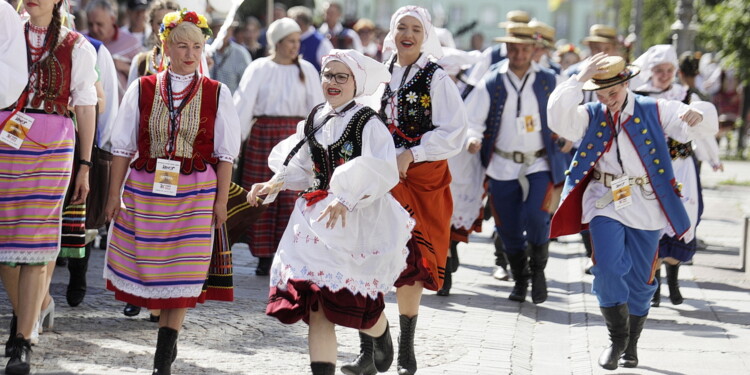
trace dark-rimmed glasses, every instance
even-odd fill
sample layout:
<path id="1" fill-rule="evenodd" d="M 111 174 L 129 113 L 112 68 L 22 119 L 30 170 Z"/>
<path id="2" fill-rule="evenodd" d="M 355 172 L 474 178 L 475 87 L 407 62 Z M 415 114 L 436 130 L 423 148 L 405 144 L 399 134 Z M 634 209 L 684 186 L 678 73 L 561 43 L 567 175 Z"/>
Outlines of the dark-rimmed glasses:
<path id="1" fill-rule="evenodd" d="M 322 73 L 321 76 L 322 81 L 327 82 L 332 82 L 332 80 L 336 80 L 334 81 L 339 84 L 346 84 L 350 76 L 350 74 L 344 73 Z"/>

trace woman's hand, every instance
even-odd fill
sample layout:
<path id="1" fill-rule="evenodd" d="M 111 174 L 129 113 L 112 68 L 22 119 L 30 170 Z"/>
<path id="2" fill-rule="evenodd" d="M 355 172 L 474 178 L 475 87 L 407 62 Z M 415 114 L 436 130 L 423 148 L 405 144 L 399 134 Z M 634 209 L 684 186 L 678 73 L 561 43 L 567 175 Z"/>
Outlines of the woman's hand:
<path id="1" fill-rule="evenodd" d="M 250 190 L 247 195 L 247 200 L 248 204 L 252 207 L 256 207 L 260 203 L 263 201 L 259 197 L 259 195 L 264 195 L 269 193 L 272 185 L 270 181 L 266 182 L 253 184 Z"/>
<path id="2" fill-rule="evenodd" d="M 227 201 L 216 200 L 213 208 L 214 216 L 214 223 L 216 227 L 218 227 L 225 223 L 227 219 Z"/>
<path id="3" fill-rule="evenodd" d="M 414 160 L 413 154 L 412 154 L 411 150 L 407 150 L 397 156 L 397 164 L 400 178 L 405 179 L 407 176 L 407 171 L 410 165 Z"/>
<path id="4" fill-rule="evenodd" d="M 320 216 L 315 220 L 319 222 L 324 219 L 327 214 L 330 217 L 326 223 L 326 228 L 333 229 L 339 217 L 341 218 L 342 228 L 344 228 L 346 223 L 346 218 L 347 208 L 341 203 L 337 200 L 333 200 L 320 214 Z"/>
<path id="5" fill-rule="evenodd" d="M 120 210 L 124 208 L 121 201 L 119 194 L 111 194 L 108 199 L 107 203 L 106 203 L 104 212 L 105 216 L 106 222 L 112 222 L 119 214 Z"/>
<path id="6" fill-rule="evenodd" d="M 679 118 L 690 126 L 694 126 L 699 123 L 703 121 L 703 117 L 700 112 L 690 108 L 684 113 L 678 116 Z"/>
<path id="7" fill-rule="evenodd" d="M 70 204 L 85 204 L 87 196 L 89 192 L 89 166 L 82 166 L 77 173 L 74 192 Z"/>
<path id="8" fill-rule="evenodd" d="M 598 53 L 582 61 L 580 67 L 580 71 L 577 75 L 577 80 L 580 82 L 585 82 L 591 79 L 595 75 L 599 73 L 603 73 L 607 71 L 607 70 L 600 67 L 600 63 L 607 55 L 603 53 Z"/>
<path id="9" fill-rule="evenodd" d="M 467 151 L 471 154 L 475 154 L 479 151 L 480 151 L 482 144 L 481 140 L 474 138 L 473 138 L 469 140 L 467 147 Z"/>

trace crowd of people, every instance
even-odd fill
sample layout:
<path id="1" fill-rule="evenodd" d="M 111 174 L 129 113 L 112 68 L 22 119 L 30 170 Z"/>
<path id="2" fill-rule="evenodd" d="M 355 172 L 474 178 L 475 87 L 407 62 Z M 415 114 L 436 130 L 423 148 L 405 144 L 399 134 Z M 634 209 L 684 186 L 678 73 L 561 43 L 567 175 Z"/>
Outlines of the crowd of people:
<path id="1" fill-rule="evenodd" d="M 388 371 L 395 358 L 398 374 L 416 374 L 418 367 L 414 346 L 421 298 L 426 289 L 448 298 L 459 261 L 459 247 L 488 218 L 494 219 L 495 279 L 513 281 L 509 301 L 525 302 L 530 285 L 532 303 L 543 304 L 548 296 L 545 270 L 554 238 L 580 233 L 611 344 L 601 355 L 599 365 L 608 370 L 638 366 L 637 343 L 651 307 L 660 306 L 661 265 L 665 265 L 670 302 L 682 304 L 678 275 L 680 264 L 691 261 L 700 241 L 694 236 L 702 211 L 700 163 L 721 172 L 717 138 L 732 128 L 740 103 L 735 77 L 693 51 L 678 56 L 673 45 L 655 45 L 633 60 L 624 40 L 612 26 L 594 24 L 580 46 L 556 39 L 556 30 L 524 11 L 510 11 L 502 25 L 505 33 L 485 49 L 482 34 L 473 35 L 471 51 L 458 50 L 449 31 L 434 25 L 429 10 L 413 5 L 397 9 L 385 29 L 365 18 L 344 23 L 342 4 L 326 3 L 319 28 L 310 7 L 275 5 L 273 22 L 265 26 L 255 17 L 239 20 L 202 16 L 172 0 L 127 0 L 124 16 L 113 0 L 90 0 L 72 5 L 66 0 L 27 0 L 16 8 L 0 0 L 0 66 L 6 73 L 0 89 L 0 276 L 13 309 L 6 349 L 6 374 L 30 374 L 31 348 L 54 323 L 55 303 L 48 289 L 56 264 L 67 263 L 71 275 L 65 299 L 73 307 L 85 299 L 87 265 L 96 232 L 107 252 L 103 278 L 116 299 L 125 303 L 124 315 L 135 316 L 145 307 L 158 328 L 152 374 L 169 374 L 177 353 L 178 336 L 188 310 L 209 299 L 232 301 L 231 245 L 244 241 L 258 260 L 255 275 L 270 278 L 267 314 L 288 325 L 303 320 L 309 327 L 309 351 L 312 374 L 335 374 L 337 353 L 335 324 L 359 330 L 360 354 L 340 368 L 344 374 L 371 374 Z M 397 347 L 393 345 L 383 297 L 395 288 L 399 317 Z"/>

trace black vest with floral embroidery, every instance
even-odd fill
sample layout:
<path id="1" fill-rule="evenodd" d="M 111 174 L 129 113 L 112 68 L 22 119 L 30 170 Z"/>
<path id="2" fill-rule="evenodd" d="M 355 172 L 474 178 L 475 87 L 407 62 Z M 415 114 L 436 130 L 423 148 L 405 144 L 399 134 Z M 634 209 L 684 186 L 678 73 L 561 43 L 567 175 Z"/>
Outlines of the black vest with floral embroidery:
<path id="1" fill-rule="evenodd" d="M 434 73 L 441 67 L 433 62 L 428 62 L 424 68 L 419 70 L 411 80 L 405 83 L 395 94 L 387 84 L 381 102 L 380 116 L 386 124 L 393 137 L 396 148 L 402 147 L 411 148 L 420 144 L 420 140 L 423 134 L 434 129 L 432 122 L 432 115 L 430 90 Z M 386 112 L 386 104 L 392 101 L 393 95 L 397 95 L 398 123 L 397 128 Z"/>
<path id="2" fill-rule="evenodd" d="M 375 111 L 369 107 L 364 107 L 353 115 L 342 135 L 338 140 L 327 147 L 323 146 L 316 140 L 314 136 L 311 136 L 308 143 L 313 163 L 313 169 L 314 175 L 313 186 L 305 191 L 308 192 L 319 190 L 327 190 L 329 187 L 330 179 L 335 168 L 347 162 L 352 159 L 361 155 L 362 143 L 362 133 L 365 125 L 373 115 L 376 115 Z M 309 134 L 314 127 L 311 115 L 305 125 L 305 133 Z"/>

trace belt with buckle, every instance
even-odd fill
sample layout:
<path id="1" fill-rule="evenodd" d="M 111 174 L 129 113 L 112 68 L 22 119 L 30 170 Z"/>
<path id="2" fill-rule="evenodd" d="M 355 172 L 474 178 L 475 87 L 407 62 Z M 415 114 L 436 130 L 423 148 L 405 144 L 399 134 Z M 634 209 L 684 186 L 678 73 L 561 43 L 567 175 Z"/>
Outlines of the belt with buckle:
<path id="1" fill-rule="evenodd" d="M 530 164 L 540 157 L 544 156 L 546 153 L 546 149 L 543 148 L 537 151 L 524 153 L 519 151 L 508 152 L 495 148 L 494 152 L 503 158 L 511 160 L 516 163 L 521 164 Z"/>
<path id="2" fill-rule="evenodd" d="M 613 174 L 608 173 L 604 173 L 597 170 L 592 171 L 592 178 L 597 181 L 605 185 L 605 187 L 610 188 L 613 181 L 619 178 Z M 630 177 L 629 181 L 631 185 L 646 185 L 650 183 L 648 176 L 642 176 L 640 177 Z"/>

